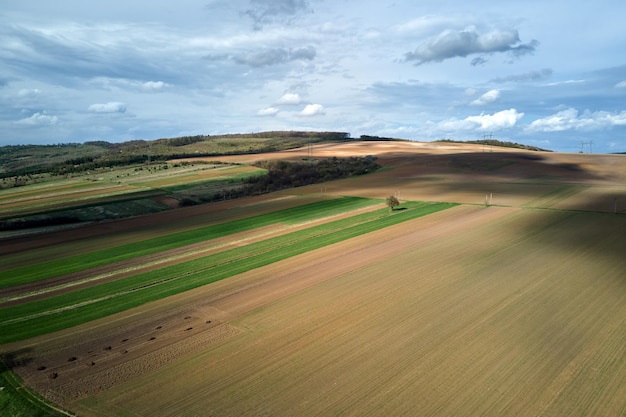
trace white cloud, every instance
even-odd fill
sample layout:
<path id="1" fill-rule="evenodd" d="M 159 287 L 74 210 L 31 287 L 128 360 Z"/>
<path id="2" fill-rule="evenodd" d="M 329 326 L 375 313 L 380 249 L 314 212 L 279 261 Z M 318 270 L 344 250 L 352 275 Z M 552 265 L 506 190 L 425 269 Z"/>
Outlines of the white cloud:
<path id="1" fill-rule="evenodd" d="M 298 93 L 286 93 L 278 100 L 278 104 L 289 105 L 297 105 L 301 103 L 301 99 Z"/>
<path id="2" fill-rule="evenodd" d="M 44 112 L 40 113 L 41 112 L 36 112 L 31 116 L 27 118 L 22 119 L 16 122 L 18 124 L 34 126 L 48 126 L 57 124 L 58 120 L 57 116 L 53 116 L 49 115 Z"/>
<path id="3" fill-rule="evenodd" d="M 470 116 L 461 120 L 453 119 L 440 123 L 439 127 L 445 130 L 499 130 L 514 127 L 519 120 L 525 115 L 521 112 L 519 112 L 514 108 L 490 114 L 481 114 L 477 116 Z"/>
<path id="4" fill-rule="evenodd" d="M 490 115 L 488 114 L 482 114 L 479 116 L 470 116 L 465 120 L 479 124 L 479 129 L 484 130 L 496 130 L 513 127 L 525 114 L 514 109 L 510 109 L 508 110 L 504 110 Z"/>
<path id="5" fill-rule="evenodd" d="M 298 114 L 301 116 L 310 117 L 312 116 L 323 115 L 325 114 L 325 110 L 323 106 L 319 104 L 309 104 Z"/>
<path id="6" fill-rule="evenodd" d="M 578 112 L 575 108 L 571 108 L 559 112 L 553 115 L 533 121 L 527 129 L 527 130 L 532 131 L 553 132 L 567 130 L 574 127 L 574 122 L 577 118 Z"/>
<path id="7" fill-rule="evenodd" d="M 492 103 L 496 101 L 500 98 L 500 91 L 496 89 L 494 89 L 485 93 L 475 100 L 470 103 L 471 105 L 476 106 L 480 106 Z"/>
<path id="8" fill-rule="evenodd" d="M 616 88 L 626 88 L 626 80 L 620 82 L 615 85 Z"/>
<path id="9" fill-rule="evenodd" d="M 144 82 L 136 80 L 123 78 L 107 77 L 100 76 L 91 78 L 88 83 L 107 90 L 128 92 L 132 90 L 133 91 L 156 92 L 171 86 L 171 85 L 162 81 L 148 81 Z"/>
<path id="10" fill-rule="evenodd" d="M 107 103 L 97 104 L 93 104 L 89 106 L 88 111 L 96 113 L 126 113 L 126 104 L 119 102 L 109 102 Z"/>
<path id="11" fill-rule="evenodd" d="M 616 126 L 626 126 L 626 110 L 619 113 L 612 113 L 604 111 L 592 112 L 586 111 L 581 114 L 574 108 L 568 108 L 547 117 L 535 120 L 527 127 L 526 131 L 537 132 L 555 132 L 569 130 L 593 130 Z"/>
<path id="12" fill-rule="evenodd" d="M 144 82 L 141 86 L 141 88 L 145 91 L 157 91 L 162 89 L 168 86 L 169 85 L 161 81 L 147 81 L 149 82 Z"/>
<path id="13" fill-rule="evenodd" d="M 269 108 L 262 109 L 257 112 L 257 115 L 260 116 L 275 116 L 279 113 L 279 109 L 278 109 L 274 107 L 267 107 Z"/>

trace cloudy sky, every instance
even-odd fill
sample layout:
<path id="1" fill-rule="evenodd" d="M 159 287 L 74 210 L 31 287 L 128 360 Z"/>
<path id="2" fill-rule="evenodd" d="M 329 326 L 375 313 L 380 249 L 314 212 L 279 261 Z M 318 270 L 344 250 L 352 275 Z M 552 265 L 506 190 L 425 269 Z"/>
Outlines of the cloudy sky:
<path id="1" fill-rule="evenodd" d="M 271 130 L 329 130 L 427 141 L 444 138 L 468 140 L 490 137 L 569 152 L 626 152 L 626 3 L 622 0 L 528 0 L 513 2 L 450 0 L 423 1 L 407 0 L 188 0 L 164 1 L 0 0 L 0 144 L 79 142 L 91 140 L 121 141 L 203 134 L 244 133 Z"/>

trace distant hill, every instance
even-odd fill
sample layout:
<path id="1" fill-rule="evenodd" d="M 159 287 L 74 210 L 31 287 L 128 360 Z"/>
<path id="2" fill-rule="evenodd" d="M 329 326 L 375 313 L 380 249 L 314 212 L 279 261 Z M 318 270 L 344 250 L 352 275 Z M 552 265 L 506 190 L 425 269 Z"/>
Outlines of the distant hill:
<path id="1" fill-rule="evenodd" d="M 188 136 L 153 140 L 135 140 L 118 143 L 112 143 L 105 141 L 90 141 L 82 144 L 74 143 L 47 145 L 16 145 L 0 147 L 0 178 L 40 175 L 41 174 L 64 175 L 108 167 L 164 161 L 168 159 L 203 156 L 205 157 L 267 152 L 290 149 L 304 146 L 311 143 L 330 142 L 340 142 L 352 140 L 349 133 L 339 132 L 273 131 L 247 134 L 207 135 Z"/>
<path id="2" fill-rule="evenodd" d="M 364 135 L 353 139 L 348 132 L 269 131 L 260 133 L 188 136 L 150 140 L 134 140 L 118 143 L 111 143 L 107 141 L 90 141 L 83 143 L 72 143 L 48 145 L 14 145 L 0 147 L 0 177 L 5 185 L 17 186 L 49 179 L 38 177 L 64 176 L 104 169 L 110 167 L 162 162 L 169 159 L 193 157 L 206 157 L 271 152 L 301 147 L 314 143 L 322 143 L 356 141 L 409 141 L 404 139 Z M 445 139 L 437 142 L 470 143 L 538 151 L 547 151 L 541 148 L 496 140 L 457 141 Z"/>
<path id="3" fill-rule="evenodd" d="M 442 139 L 435 142 L 464 143 L 475 144 L 483 145 L 494 146 L 509 148 L 514 148 L 535 151 L 552 152 L 551 150 L 543 149 L 538 147 L 526 145 L 521 144 L 512 142 L 502 141 L 494 139 L 478 140 L 463 141 L 447 139 Z"/>

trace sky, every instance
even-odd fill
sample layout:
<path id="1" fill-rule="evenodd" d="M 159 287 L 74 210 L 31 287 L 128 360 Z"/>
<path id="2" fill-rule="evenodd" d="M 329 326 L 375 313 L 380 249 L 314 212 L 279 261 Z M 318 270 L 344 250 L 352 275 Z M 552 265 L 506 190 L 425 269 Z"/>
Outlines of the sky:
<path id="1" fill-rule="evenodd" d="M 75 143 L 97 140 L 120 141 L 277 130 L 337 131 L 420 141 L 498 139 L 564 152 L 626 152 L 626 5 L 623 0 L 529 0 L 509 2 L 474 0 L 396 1 L 364 0 L 170 0 L 89 2 L 81 0 L 0 0 L 0 145 Z"/>

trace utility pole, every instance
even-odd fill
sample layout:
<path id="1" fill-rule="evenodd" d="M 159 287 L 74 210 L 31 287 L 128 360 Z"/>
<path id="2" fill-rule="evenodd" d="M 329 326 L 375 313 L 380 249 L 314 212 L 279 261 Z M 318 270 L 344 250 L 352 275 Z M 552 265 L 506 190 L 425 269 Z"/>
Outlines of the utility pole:
<path id="1" fill-rule="evenodd" d="M 483 134 L 483 153 L 484 151 L 484 147 L 488 139 L 489 141 L 493 140 L 493 132 L 490 132 L 489 135 L 485 134 Z M 490 152 L 492 152 L 492 147 L 490 143 L 489 146 Z"/>

